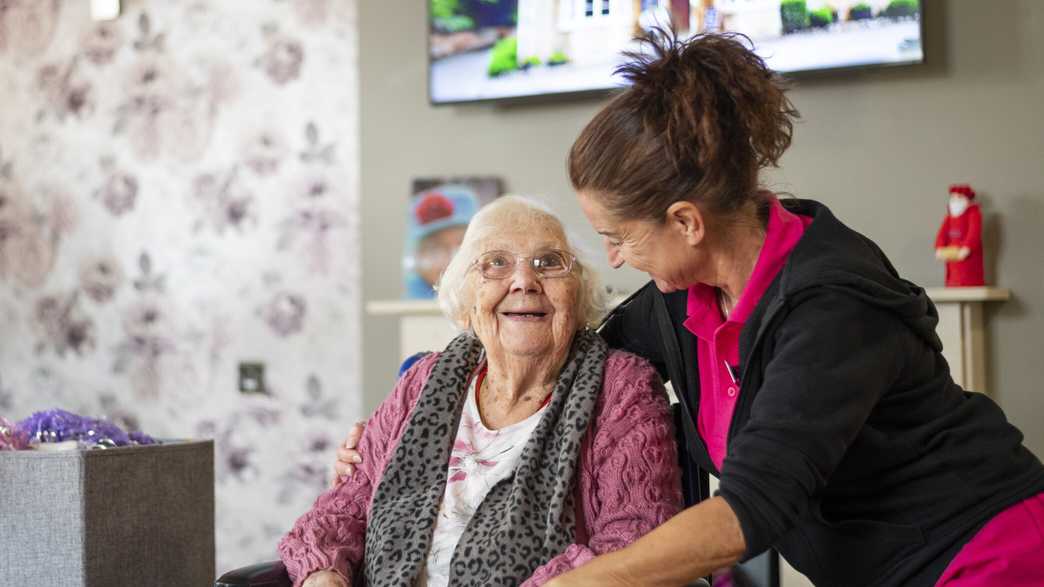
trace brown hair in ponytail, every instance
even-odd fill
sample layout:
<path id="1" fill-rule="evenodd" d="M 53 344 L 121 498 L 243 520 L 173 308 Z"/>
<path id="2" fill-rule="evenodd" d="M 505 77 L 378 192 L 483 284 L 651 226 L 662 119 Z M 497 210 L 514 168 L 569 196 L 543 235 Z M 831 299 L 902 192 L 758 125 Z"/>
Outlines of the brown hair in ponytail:
<path id="1" fill-rule="evenodd" d="M 685 199 L 716 213 L 731 214 L 756 198 L 758 170 L 776 165 L 791 141 L 794 120 L 800 115 L 786 96 L 785 82 L 739 39 L 750 40 L 735 34 L 704 34 L 684 41 L 661 29 L 655 29 L 640 39 L 645 50 L 625 54 L 631 61 L 615 70 L 632 84 L 618 95 L 588 123 L 570 150 L 568 166 L 573 189 L 596 194 L 611 212 L 621 217 L 662 220 L 671 203 Z"/>

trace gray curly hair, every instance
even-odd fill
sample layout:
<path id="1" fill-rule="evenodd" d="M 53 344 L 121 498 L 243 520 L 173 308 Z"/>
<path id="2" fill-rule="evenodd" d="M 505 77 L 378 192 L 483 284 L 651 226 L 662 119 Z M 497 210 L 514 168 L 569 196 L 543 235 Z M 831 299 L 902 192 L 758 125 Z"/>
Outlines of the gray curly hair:
<path id="1" fill-rule="evenodd" d="M 460 248 L 451 260 L 438 283 L 438 302 L 443 312 L 458 328 L 467 329 L 467 310 L 473 303 L 473 293 L 467 286 L 467 274 L 475 259 L 484 252 L 482 247 L 490 238 L 502 232 L 507 225 L 514 231 L 528 231 L 539 228 L 561 233 L 565 238 L 569 253 L 576 258 L 573 273 L 580 281 L 576 304 L 579 328 L 596 325 L 605 312 L 606 296 L 597 274 L 586 260 L 586 254 L 575 238 L 567 231 L 559 218 L 545 205 L 527 197 L 508 195 L 499 198 L 479 210 L 469 223 Z"/>

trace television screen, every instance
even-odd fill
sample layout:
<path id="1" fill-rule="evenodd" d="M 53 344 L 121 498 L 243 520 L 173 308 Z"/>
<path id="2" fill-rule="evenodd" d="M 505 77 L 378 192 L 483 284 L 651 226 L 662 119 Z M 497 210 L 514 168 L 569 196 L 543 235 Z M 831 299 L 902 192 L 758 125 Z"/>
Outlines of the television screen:
<path id="1" fill-rule="evenodd" d="M 738 32 L 750 37 L 755 51 L 776 71 L 788 73 L 867 66 L 919 63 L 923 61 L 921 37 L 922 7 L 917 0 L 429 0 L 429 90 L 432 103 L 449 103 L 604 90 L 623 84 L 612 72 L 623 61 L 622 52 L 636 49 L 635 36 L 654 26 L 673 28 L 682 38 L 701 32 Z"/>

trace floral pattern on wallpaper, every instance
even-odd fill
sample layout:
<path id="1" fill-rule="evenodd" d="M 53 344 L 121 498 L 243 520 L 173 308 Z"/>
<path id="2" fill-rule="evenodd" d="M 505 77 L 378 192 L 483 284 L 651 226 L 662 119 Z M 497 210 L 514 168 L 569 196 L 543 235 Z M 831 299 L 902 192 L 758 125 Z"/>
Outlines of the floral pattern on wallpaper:
<path id="1" fill-rule="evenodd" d="M 20 419 L 39 409 L 58 407 L 102 417 L 158 437 L 210 437 L 216 441 L 218 570 L 273 557 L 276 540 L 324 487 L 335 443 L 360 415 L 359 248 L 357 173 L 357 87 L 355 4 L 349 0 L 253 0 L 244 3 L 195 0 L 131 0 L 117 21 L 92 22 L 88 3 L 51 0 L 0 0 L 0 299 L 0 415 Z M 236 390 L 240 362 L 265 363 L 265 394 L 243 395 Z"/>

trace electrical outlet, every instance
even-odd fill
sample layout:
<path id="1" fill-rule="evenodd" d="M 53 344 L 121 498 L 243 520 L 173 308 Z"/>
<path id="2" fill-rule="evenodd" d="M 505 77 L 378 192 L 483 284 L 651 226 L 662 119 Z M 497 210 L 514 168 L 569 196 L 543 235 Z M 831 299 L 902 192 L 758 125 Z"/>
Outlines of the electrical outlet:
<path id="1" fill-rule="evenodd" d="M 265 365 L 261 362 L 240 362 L 238 365 L 238 389 L 241 394 L 260 394 L 267 395 L 268 391 L 265 386 L 264 374 L 265 370 Z"/>

